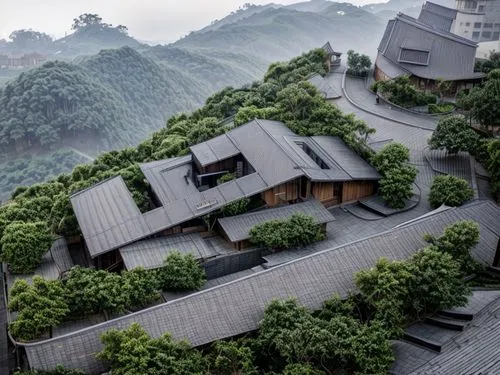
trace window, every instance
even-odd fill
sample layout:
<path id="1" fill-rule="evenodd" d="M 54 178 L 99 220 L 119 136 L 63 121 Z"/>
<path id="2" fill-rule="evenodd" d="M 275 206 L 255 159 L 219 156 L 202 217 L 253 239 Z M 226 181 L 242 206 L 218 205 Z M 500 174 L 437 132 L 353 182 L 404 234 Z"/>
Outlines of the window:
<path id="1" fill-rule="evenodd" d="M 478 5 L 478 12 L 483 12 L 484 10 L 484 5 L 480 5 L 479 7 Z"/>
<path id="2" fill-rule="evenodd" d="M 495 41 L 500 39 L 500 32 L 494 32 L 493 35 L 492 40 L 496 40 Z"/>
<path id="3" fill-rule="evenodd" d="M 500 23 L 495 23 L 495 28 L 500 29 Z"/>
<path id="4" fill-rule="evenodd" d="M 482 37 L 485 38 L 489 38 L 487 39 L 491 38 L 491 32 L 489 31 L 483 31 L 482 33 Z"/>
<path id="5" fill-rule="evenodd" d="M 481 28 L 481 22 L 477 22 L 475 23 L 474 24 L 474 28 Z"/>
<path id="6" fill-rule="evenodd" d="M 417 50 L 404 48 L 401 48 L 399 57 L 398 62 L 404 62 L 409 63 L 417 65 L 428 65 L 430 52 L 428 51 Z"/>
<path id="7" fill-rule="evenodd" d="M 473 40 L 475 40 L 479 39 L 480 32 L 473 32 L 472 35 Z"/>
<path id="8" fill-rule="evenodd" d="M 465 25 L 466 26 L 470 26 L 470 22 L 466 22 Z"/>
<path id="9" fill-rule="evenodd" d="M 493 24 L 491 23 L 484 23 L 483 28 L 492 28 L 493 26 Z"/>

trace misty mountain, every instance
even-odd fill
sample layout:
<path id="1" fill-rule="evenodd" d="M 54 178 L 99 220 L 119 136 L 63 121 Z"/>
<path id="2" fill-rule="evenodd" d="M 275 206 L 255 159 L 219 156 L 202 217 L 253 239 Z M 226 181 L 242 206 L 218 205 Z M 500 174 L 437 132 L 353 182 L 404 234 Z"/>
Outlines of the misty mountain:
<path id="1" fill-rule="evenodd" d="M 413 17 L 418 17 L 423 4 L 426 0 L 389 0 L 388 2 L 382 3 L 378 3 L 368 4 L 362 7 L 365 10 L 373 13 L 382 19 L 387 21 L 388 20 L 395 17 L 399 12 L 401 12 Z M 455 0 L 431 0 L 435 3 L 446 7 L 453 8 L 455 7 Z"/>
<path id="2" fill-rule="evenodd" d="M 216 28 L 204 29 L 192 33 L 176 42 L 173 46 L 191 49 L 203 49 L 212 48 L 232 51 L 243 54 L 257 56 L 268 61 L 283 60 L 312 48 L 317 47 L 329 40 L 335 49 L 344 52 L 351 48 L 373 56 L 376 52 L 372 42 L 380 38 L 385 28 L 385 21 L 370 12 L 347 3 L 335 3 L 323 0 L 316 0 L 309 2 L 296 4 L 290 7 L 270 7 L 250 8 L 239 12 L 237 21 L 221 20 L 222 26 Z"/>

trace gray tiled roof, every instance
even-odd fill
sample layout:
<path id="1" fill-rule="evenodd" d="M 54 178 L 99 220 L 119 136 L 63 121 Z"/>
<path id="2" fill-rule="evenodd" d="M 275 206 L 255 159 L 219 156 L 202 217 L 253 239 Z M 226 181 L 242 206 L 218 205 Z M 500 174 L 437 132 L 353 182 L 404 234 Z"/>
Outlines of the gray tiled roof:
<path id="1" fill-rule="evenodd" d="M 209 248 L 199 233 L 184 233 L 182 234 L 153 238 L 139 241 L 121 248 L 120 251 L 126 269 L 130 270 L 137 267 L 142 267 L 146 269 L 153 269 L 161 267 L 167 255 L 174 251 L 178 251 L 184 254 L 191 253 L 198 259 L 206 259 L 218 255 L 218 253 Z"/>
<path id="2" fill-rule="evenodd" d="M 190 147 L 190 149 L 196 159 L 197 159 L 201 166 L 205 166 L 231 157 L 236 155 L 240 153 L 239 149 L 233 144 L 230 138 L 227 134 L 223 134 L 207 141 Z"/>
<path id="3" fill-rule="evenodd" d="M 323 48 L 327 54 L 341 55 L 341 53 L 339 52 L 334 51 L 332 47 L 331 46 L 330 42 L 327 42 L 326 44 L 322 46 L 322 50 Z"/>
<path id="4" fill-rule="evenodd" d="M 292 262 L 160 305 L 63 336 L 35 343 L 24 344 L 30 365 L 39 369 L 52 369 L 58 363 L 70 368 L 80 368 L 92 374 L 105 369 L 104 363 L 97 361 L 94 354 L 103 348 L 100 339 L 101 334 L 111 328 L 124 329 L 134 322 L 140 323 L 154 338 L 168 331 L 177 339 L 188 339 L 195 347 L 220 339 L 237 335 L 256 329 L 268 302 L 274 298 L 296 297 L 300 303 L 311 309 L 319 308 L 322 302 L 334 293 L 346 296 L 354 287 L 353 275 L 360 270 L 372 267 L 379 258 L 402 259 L 409 257 L 426 244 L 421 237 L 425 233 L 440 234 L 444 227 L 460 219 L 474 219 L 480 223 L 481 242 L 473 251 L 473 256 L 490 264 L 494 258 L 500 225 L 500 208 L 490 201 L 479 201 L 462 207 L 440 211 L 392 230 L 338 247 L 319 252 Z"/>
<path id="5" fill-rule="evenodd" d="M 254 195 L 273 187 L 304 175 L 315 181 L 336 181 L 377 179 L 378 175 L 374 169 L 359 156 L 349 149 L 338 137 L 297 137 L 287 126 L 280 122 L 265 120 L 254 120 L 232 130 L 224 135 L 192 147 L 193 152 L 199 162 L 206 163 L 239 153 L 250 163 L 256 172 L 200 192 L 191 179 L 192 155 L 147 163 L 140 166 L 162 206 L 151 211 L 141 214 L 125 184 L 120 176 L 102 182 L 72 196 L 71 201 L 91 256 L 93 257 L 149 236 L 160 231 L 216 210 L 233 201 Z M 330 169 L 322 169 L 295 142 L 305 143 L 319 155 L 328 165 Z"/>
<path id="6" fill-rule="evenodd" d="M 77 219 L 92 257 L 108 251 L 113 248 L 123 245 L 148 235 L 149 229 L 139 209 L 133 199 L 121 175 L 97 184 L 89 188 L 72 195 L 70 199 Z"/>
<path id="7" fill-rule="evenodd" d="M 428 1 L 423 4 L 422 9 L 417 20 L 427 25 L 439 30 L 450 32 L 452 24 L 456 17 L 457 11 L 456 9 L 448 8 L 438 4 L 436 4 Z"/>
<path id="8" fill-rule="evenodd" d="M 69 270 L 74 265 L 68 249 L 67 241 L 62 237 L 58 237 L 53 243 L 50 249 L 43 255 L 41 264 L 32 274 L 14 275 L 7 271 L 7 284 L 10 289 L 16 280 L 23 279 L 30 282 L 35 274 L 49 280 L 55 280 L 59 278 L 61 274 Z"/>
<path id="9" fill-rule="evenodd" d="M 224 231 L 228 237 L 230 241 L 235 242 L 244 240 L 250 237 L 249 233 L 251 228 L 256 225 L 270 220 L 281 219 L 286 219 L 297 213 L 301 213 L 312 216 L 318 224 L 328 223 L 335 220 L 332 214 L 317 200 L 313 199 L 300 203 L 248 213 L 236 216 L 218 219 L 218 221 Z"/>
<path id="10" fill-rule="evenodd" d="M 392 20 L 388 24 L 378 49 L 380 55 L 384 56 L 388 61 L 383 61 L 386 65 L 393 64 L 419 77 L 431 79 L 441 78 L 447 80 L 453 80 L 479 78 L 484 75 L 474 72 L 475 55 L 477 44 L 472 41 L 442 30 L 437 29 L 406 15 L 400 13 Z M 400 58 L 402 49 L 421 51 L 427 51 L 429 55 L 428 63 L 414 63 L 402 62 Z M 383 71 L 388 75 L 391 73 Z"/>
<path id="11" fill-rule="evenodd" d="M 308 82 L 315 86 L 323 95 L 327 99 L 336 99 L 341 97 L 341 90 L 332 83 L 328 76 L 324 77 L 318 74 L 315 74 L 309 78 Z"/>

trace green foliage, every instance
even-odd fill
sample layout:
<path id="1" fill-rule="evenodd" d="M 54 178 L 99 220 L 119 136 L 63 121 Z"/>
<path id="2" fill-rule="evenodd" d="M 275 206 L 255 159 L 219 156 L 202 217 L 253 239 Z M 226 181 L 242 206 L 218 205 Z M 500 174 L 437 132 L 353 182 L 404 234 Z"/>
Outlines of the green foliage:
<path id="1" fill-rule="evenodd" d="M 305 364 L 295 363 L 294 364 L 290 364 L 286 366 L 282 373 L 282 375 L 323 375 L 326 373 L 315 368 L 309 364 Z"/>
<path id="2" fill-rule="evenodd" d="M 440 119 L 437 126 L 429 140 L 430 149 L 446 149 L 448 153 L 453 154 L 463 151 L 474 154 L 476 148 L 479 140 L 479 136 L 472 129 L 468 124 L 464 116 L 460 115 L 450 115 Z"/>
<path id="3" fill-rule="evenodd" d="M 366 77 L 371 66 L 371 62 L 370 58 L 366 55 L 358 53 L 351 49 L 347 51 L 347 59 L 348 69 L 347 73 L 353 75 Z"/>
<path id="4" fill-rule="evenodd" d="M 128 297 L 122 287 L 122 281 L 120 275 L 102 270 L 97 270 L 76 266 L 69 271 L 63 281 L 63 284 L 66 295 L 66 300 L 71 310 L 71 315 L 78 317 L 103 311 L 114 312 L 123 312 L 128 302 Z"/>
<path id="5" fill-rule="evenodd" d="M 382 148 L 379 152 L 372 156 L 371 161 L 372 164 L 382 176 L 379 182 L 379 193 L 389 206 L 395 208 L 405 208 L 405 201 L 413 196 L 413 190 L 412 186 L 418 172 L 416 168 L 408 164 L 409 160 L 409 149 L 404 145 L 397 143 L 390 143 Z"/>
<path id="6" fill-rule="evenodd" d="M 475 222 L 471 220 L 465 220 L 463 221 L 459 221 L 445 228 L 443 234 L 437 238 L 431 235 L 426 235 L 424 238 L 440 251 L 450 254 L 453 258 L 455 260 L 460 263 L 461 270 L 466 274 L 469 274 L 477 271 L 480 269 L 480 265 L 472 258 L 471 253 L 472 248 L 478 244 L 480 238 L 479 225 Z"/>
<path id="7" fill-rule="evenodd" d="M 129 271 L 122 271 L 121 276 L 121 293 L 125 294 L 127 297 L 126 307 L 136 309 L 143 308 L 160 299 L 160 293 L 158 287 L 158 282 L 155 273 L 139 267 L 140 268 L 135 268 Z"/>
<path id="8" fill-rule="evenodd" d="M 500 69 L 495 69 L 490 71 L 485 82 L 481 86 L 477 86 L 470 90 L 469 95 L 462 95 L 462 96 L 457 104 L 467 110 L 470 110 L 471 115 L 486 129 L 491 126 L 500 126 Z"/>
<path id="9" fill-rule="evenodd" d="M 490 54 L 489 58 L 484 60 L 480 59 L 476 59 L 475 68 L 474 66 L 474 71 L 478 72 L 489 73 L 493 70 L 498 69 L 500 69 L 500 52 L 495 52 L 491 51 Z"/>
<path id="10" fill-rule="evenodd" d="M 500 139 L 495 139 L 489 143 L 488 148 L 487 146 L 488 158 L 486 164 L 487 169 L 490 175 L 490 185 L 492 194 L 494 198 L 498 201 L 500 200 Z"/>
<path id="11" fill-rule="evenodd" d="M 409 162 L 409 158 L 410 154 L 408 148 L 402 144 L 394 142 L 393 142 L 386 145 L 371 158 L 371 163 L 376 170 L 383 175 L 389 171 L 399 168 L 402 165 Z"/>
<path id="12" fill-rule="evenodd" d="M 233 173 L 226 173 L 217 180 L 217 183 L 220 184 L 234 180 L 236 177 L 237 176 Z"/>
<path id="13" fill-rule="evenodd" d="M 311 243 L 326 239 L 321 226 L 316 223 L 314 217 L 298 213 L 287 219 L 281 220 L 271 220 L 264 223 L 258 224 L 251 228 L 250 233 L 250 241 L 258 245 L 272 249 L 287 249 L 293 247 L 305 246 Z"/>
<path id="14" fill-rule="evenodd" d="M 16 273 L 28 273 L 33 271 L 41 262 L 42 257 L 50 248 L 53 238 L 50 233 L 46 222 L 25 223 L 14 221 L 7 225 L 4 230 L 0 242 L 2 249 L 1 256 L 2 260 L 8 263 L 11 272 Z"/>
<path id="15" fill-rule="evenodd" d="M 157 276 L 160 288 L 164 290 L 170 290 L 174 291 L 179 290 L 195 290 L 201 288 L 206 281 L 204 269 L 191 253 L 187 254 L 182 254 L 177 251 L 172 251 L 166 258 L 163 267 L 157 270 Z"/>
<path id="16" fill-rule="evenodd" d="M 242 198 L 240 199 L 235 201 L 227 204 L 221 209 L 225 217 L 226 216 L 233 216 L 242 214 L 247 212 L 248 211 L 248 207 L 250 203 L 250 199 L 248 198 Z"/>
<path id="17" fill-rule="evenodd" d="M 428 112 L 431 114 L 444 114 L 449 113 L 453 111 L 455 107 L 452 103 L 434 104 L 432 103 L 428 105 Z"/>
<path id="18" fill-rule="evenodd" d="M 39 370 L 20 371 L 16 371 L 13 375 L 85 375 L 84 371 L 71 369 L 66 369 L 62 366 L 58 364 L 54 370 L 47 371 Z"/>
<path id="19" fill-rule="evenodd" d="M 412 197 L 413 193 L 412 185 L 418 172 L 416 168 L 412 166 L 406 165 L 386 172 L 382 179 L 379 182 L 379 191 L 382 197 L 391 208 L 404 208 L 406 200 Z"/>
<path id="20" fill-rule="evenodd" d="M 216 341 L 212 346 L 208 360 L 209 365 L 209 369 L 208 373 L 216 375 L 257 375 L 258 373 L 256 366 L 254 364 L 254 355 L 251 349 L 245 345 L 244 341 L 239 341 L 231 340 L 229 341 Z"/>
<path id="21" fill-rule="evenodd" d="M 16 319 L 9 325 L 9 331 L 15 338 L 26 341 L 35 339 L 49 331 L 55 326 L 62 322 L 68 311 L 68 306 L 64 299 L 64 293 L 60 281 L 51 281 L 45 280 L 38 276 L 34 276 L 31 286 L 26 280 L 17 280 L 12 287 L 10 294 L 9 310 L 17 313 Z"/>
<path id="22" fill-rule="evenodd" d="M 352 315 L 355 308 L 355 304 L 352 298 L 345 299 L 341 299 L 339 295 L 335 293 L 331 298 L 324 301 L 322 307 L 317 315 L 319 319 L 327 321 L 339 315 L 343 315 L 348 316 Z"/>
<path id="23" fill-rule="evenodd" d="M 358 272 L 355 277 L 356 283 L 364 300 L 375 309 L 374 318 L 389 329 L 393 329 L 394 334 L 401 334 L 400 328 L 406 319 L 418 317 L 422 314 L 452 307 L 465 305 L 470 291 L 463 282 L 459 264 L 450 254 L 440 251 L 434 247 L 427 247 L 417 253 L 408 260 L 391 262 L 386 259 L 380 259 L 374 268 Z"/>
<path id="24" fill-rule="evenodd" d="M 153 374 L 163 375 L 174 374 L 183 375 L 202 374 L 205 366 L 204 359 L 200 352 L 190 347 L 188 343 L 182 341 L 178 342 L 174 341 L 168 333 L 158 338 L 151 338 L 137 323 L 133 323 L 129 328 L 121 331 L 114 329 L 109 330 L 100 337 L 105 348 L 96 356 L 110 365 L 112 373 L 116 375 Z"/>
<path id="25" fill-rule="evenodd" d="M 430 203 L 433 208 L 436 208 L 444 204 L 448 206 L 460 206 L 465 202 L 469 200 L 473 197 L 474 193 L 466 180 L 450 175 L 444 176 L 436 176 L 433 181 L 430 191 L 429 198 Z"/>
<path id="26" fill-rule="evenodd" d="M 387 100 L 397 105 L 404 107 L 410 107 L 423 106 L 429 104 L 435 104 L 437 100 L 436 96 L 428 94 L 418 89 L 413 85 L 412 85 L 408 76 L 401 76 L 394 79 L 386 81 L 379 81 L 377 85 L 378 92 L 382 93 Z"/>

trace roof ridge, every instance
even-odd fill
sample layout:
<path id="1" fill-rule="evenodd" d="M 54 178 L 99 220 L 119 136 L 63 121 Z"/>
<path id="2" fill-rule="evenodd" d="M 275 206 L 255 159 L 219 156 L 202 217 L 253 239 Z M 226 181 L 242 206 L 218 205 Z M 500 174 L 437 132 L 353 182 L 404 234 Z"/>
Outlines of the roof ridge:
<path id="1" fill-rule="evenodd" d="M 349 173 L 332 157 L 329 156 L 327 152 L 324 151 L 322 147 L 314 138 L 315 137 L 320 137 L 318 136 L 310 136 L 312 137 L 307 137 L 317 146 L 318 146 L 320 150 L 324 152 L 335 165 L 341 170 L 353 179 L 355 178 Z M 336 136 L 330 136 L 330 137 L 339 139 L 339 140 L 345 144 L 345 143 L 340 137 Z M 355 152 L 353 151 L 346 145 L 354 154 Z"/>
<path id="2" fill-rule="evenodd" d="M 421 29 L 425 30 L 447 39 L 453 40 L 462 44 L 472 46 L 477 48 L 477 43 L 465 38 L 459 36 L 455 34 L 441 30 L 436 29 L 422 22 L 415 18 L 400 12 L 395 18 L 395 19 L 414 26 Z"/>
<path id="3" fill-rule="evenodd" d="M 73 193 L 69 196 L 70 199 L 85 192 L 89 191 L 97 187 L 98 186 L 108 182 L 116 178 L 119 178 L 125 183 L 121 174 L 118 174 L 118 175 L 110 177 L 109 177 L 90 186 L 81 190 L 79 190 Z"/>

